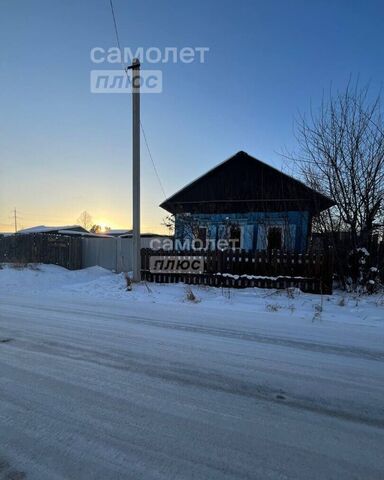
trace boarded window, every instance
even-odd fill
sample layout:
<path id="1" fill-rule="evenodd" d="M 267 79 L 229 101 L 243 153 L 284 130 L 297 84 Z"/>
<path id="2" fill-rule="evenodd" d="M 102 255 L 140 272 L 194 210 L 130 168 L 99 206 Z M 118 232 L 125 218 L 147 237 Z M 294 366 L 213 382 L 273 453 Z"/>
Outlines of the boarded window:
<path id="1" fill-rule="evenodd" d="M 269 227 L 268 230 L 267 242 L 267 246 L 268 250 L 281 250 L 283 245 L 283 241 L 282 228 L 280 227 Z"/>
<path id="2" fill-rule="evenodd" d="M 230 241 L 232 242 L 231 244 L 233 248 L 241 248 L 241 228 L 238 226 L 234 225 L 230 227 Z"/>
<path id="3" fill-rule="evenodd" d="M 198 230 L 197 234 L 197 238 L 203 242 L 204 246 L 204 248 L 206 243 L 207 237 L 207 227 L 199 227 Z"/>

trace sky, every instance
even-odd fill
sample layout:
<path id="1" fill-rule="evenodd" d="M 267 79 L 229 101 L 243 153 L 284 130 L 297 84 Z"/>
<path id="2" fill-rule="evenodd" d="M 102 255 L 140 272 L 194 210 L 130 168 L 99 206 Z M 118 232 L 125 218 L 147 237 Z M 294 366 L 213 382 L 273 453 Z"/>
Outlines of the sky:
<path id="1" fill-rule="evenodd" d="M 203 61 L 153 63 L 143 62 L 142 69 L 163 70 L 162 93 L 143 94 L 141 100 L 141 116 L 148 142 L 165 194 L 169 196 L 200 175 L 241 149 L 278 168 L 292 169 L 281 153 L 295 149 L 294 119 L 318 105 L 325 91 L 343 89 L 351 77 L 363 84 L 370 82 L 371 91 L 379 92 L 384 78 L 384 4 L 380 1 L 309 0 L 304 1 L 196 0 L 190 2 L 171 0 L 113 0 L 121 47 L 132 49 L 158 47 L 163 54 L 166 48 L 208 48 Z M 96 94 L 90 92 L 90 71 L 96 69 L 119 69 L 119 64 L 94 64 L 89 54 L 94 47 L 108 49 L 117 46 L 109 0 L 0 0 L 0 231 L 13 231 L 16 207 L 18 228 L 40 225 L 76 224 L 81 211 L 88 210 L 94 222 L 116 228 L 130 227 L 132 215 L 131 95 L 127 94 Z M 161 225 L 167 212 L 158 207 L 164 196 L 143 139 L 141 157 L 141 214 L 142 232 L 162 232 L 166 228 Z"/>

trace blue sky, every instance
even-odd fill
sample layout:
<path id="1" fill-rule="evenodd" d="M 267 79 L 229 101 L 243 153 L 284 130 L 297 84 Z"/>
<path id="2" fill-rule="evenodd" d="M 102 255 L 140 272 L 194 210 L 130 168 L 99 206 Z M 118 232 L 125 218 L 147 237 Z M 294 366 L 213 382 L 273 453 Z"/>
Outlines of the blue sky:
<path id="1" fill-rule="evenodd" d="M 384 4 L 378 1 L 288 1 L 212 0 L 187 2 L 163 0 L 137 2 L 113 0 L 122 46 L 132 48 L 209 47 L 205 62 L 153 64 L 144 64 L 142 68 L 161 68 L 163 72 L 163 93 L 142 96 L 142 120 L 155 161 L 167 196 L 240 149 L 280 168 L 284 162 L 279 152 L 294 148 L 293 122 L 298 113 L 308 111 L 310 104 L 318 105 L 324 90 L 343 88 L 351 75 L 362 83 L 371 82 L 371 91 L 376 92 L 381 88 L 384 75 L 383 49 L 384 39 Z M 12 230 L 11 210 L 16 207 L 19 213 L 19 224 L 25 227 L 38 224 L 70 224 L 75 222 L 81 211 L 88 210 L 96 222 L 118 227 L 131 226 L 131 99 L 129 95 L 96 95 L 90 93 L 90 71 L 95 68 L 117 68 L 117 65 L 94 65 L 89 58 L 92 47 L 110 48 L 116 45 L 109 0 L 2 0 L 0 22 L 0 231 Z M 164 198 L 144 144 L 142 148 L 142 230 L 160 231 L 165 212 L 157 206 Z"/>

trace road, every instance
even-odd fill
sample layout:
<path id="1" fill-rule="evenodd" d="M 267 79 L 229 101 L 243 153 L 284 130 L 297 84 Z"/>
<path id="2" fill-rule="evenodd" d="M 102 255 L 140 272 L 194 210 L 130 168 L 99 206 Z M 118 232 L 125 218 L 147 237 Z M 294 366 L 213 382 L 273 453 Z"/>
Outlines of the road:
<path id="1" fill-rule="evenodd" d="M 0 296 L 0 479 L 72 480 L 161 479 L 306 479 L 384 479 L 384 343 L 374 330 L 339 330 L 331 326 L 307 323 L 299 329 L 285 324 L 273 313 L 260 317 L 247 313 L 204 311 L 193 305 L 127 305 L 117 302 L 80 299 L 75 296 L 51 298 Z"/>

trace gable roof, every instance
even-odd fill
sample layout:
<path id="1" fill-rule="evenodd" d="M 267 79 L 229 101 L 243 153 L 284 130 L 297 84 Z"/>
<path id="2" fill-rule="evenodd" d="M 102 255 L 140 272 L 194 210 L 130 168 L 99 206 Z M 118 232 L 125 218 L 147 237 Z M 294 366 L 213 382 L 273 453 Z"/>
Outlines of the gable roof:
<path id="1" fill-rule="evenodd" d="M 160 206 L 171 213 L 189 212 L 210 213 L 265 211 L 307 210 L 315 214 L 334 205 L 334 201 L 322 194 L 310 188 L 300 181 L 249 155 L 244 151 L 239 152 L 210 170 L 164 201 Z"/>

